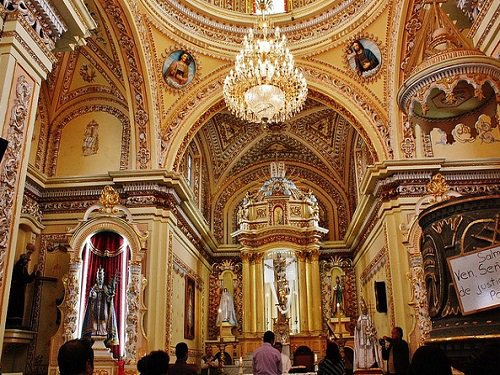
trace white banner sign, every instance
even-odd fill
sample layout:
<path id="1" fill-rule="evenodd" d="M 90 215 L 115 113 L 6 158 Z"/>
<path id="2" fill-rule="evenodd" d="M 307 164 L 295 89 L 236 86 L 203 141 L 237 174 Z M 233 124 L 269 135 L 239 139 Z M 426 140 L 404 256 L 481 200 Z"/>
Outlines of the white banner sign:
<path id="1" fill-rule="evenodd" d="M 448 259 L 448 263 L 453 280 L 456 292 L 459 298 L 460 305 L 463 315 L 467 315 L 479 311 L 493 308 L 500 305 L 500 246 L 496 245 L 492 248 L 484 249 Z"/>

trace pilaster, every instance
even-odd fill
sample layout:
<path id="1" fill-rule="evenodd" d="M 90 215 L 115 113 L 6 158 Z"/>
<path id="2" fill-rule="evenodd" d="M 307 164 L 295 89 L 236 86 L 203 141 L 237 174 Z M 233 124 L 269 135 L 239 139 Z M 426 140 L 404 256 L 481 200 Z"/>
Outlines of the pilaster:
<path id="1" fill-rule="evenodd" d="M 301 332 L 309 331 L 309 325 L 310 321 L 308 316 L 308 312 L 307 305 L 308 304 L 307 297 L 307 293 L 299 293 L 300 324 Z M 304 291 L 308 290 L 307 289 L 306 264 L 306 252 L 297 252 L 298 264 L 298 268 L 299 290 Z"/>

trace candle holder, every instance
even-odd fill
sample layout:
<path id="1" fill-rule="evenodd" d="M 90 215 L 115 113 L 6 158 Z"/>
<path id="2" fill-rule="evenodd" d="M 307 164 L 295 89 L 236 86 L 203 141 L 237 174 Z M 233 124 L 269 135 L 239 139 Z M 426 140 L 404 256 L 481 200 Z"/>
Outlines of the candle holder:
<path id="1" fill-rule="evenodd" d="M 238 374 L 241 374 L 239 375 L 243 374 L 243 360 L 241 356 L 240 355 L 239 364 Z"/>

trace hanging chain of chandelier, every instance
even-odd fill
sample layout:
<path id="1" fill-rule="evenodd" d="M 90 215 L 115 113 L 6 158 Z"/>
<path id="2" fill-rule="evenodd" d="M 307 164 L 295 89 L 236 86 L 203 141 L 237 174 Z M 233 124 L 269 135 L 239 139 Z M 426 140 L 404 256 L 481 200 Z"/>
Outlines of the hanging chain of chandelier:
<path id="1" fill-rule="evenodd" d="M 234 67 L 224 81 L 223 93 L 226 104 L 232 113 L 243 120 L 256 123 L 269 123 L 286 121 L 301 110 L 307 97 L 307 83 L 301 72 L 295 67 L 293 56 L 287 47 L 287 40 L 277 26 L 273 32 L 268 15 L 272 0 L 258 0 L 258 20 L 255 30 L 250 28 L 243 41 L 243 46 L 236 58 Z"/>

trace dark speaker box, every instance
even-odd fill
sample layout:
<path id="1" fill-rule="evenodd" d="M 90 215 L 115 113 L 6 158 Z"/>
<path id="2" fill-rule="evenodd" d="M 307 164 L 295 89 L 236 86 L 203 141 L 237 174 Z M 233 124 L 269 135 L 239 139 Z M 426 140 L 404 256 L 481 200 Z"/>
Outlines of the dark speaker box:
<path id="1" fill-rule="evenodd" d="M 8 144 L 8 141 L 6 139 L 0 138 L 0 163 L 2 160 Z"/>
<path id="2" fill-rule="evenodd" d="M 376 281 L 374 284 L 375 290 L 376 308 L 377 312 L 386 313 L 387 311 L 387 302 L 386 289 L 385 282 L 381 281 L 380 283 Z"/>

